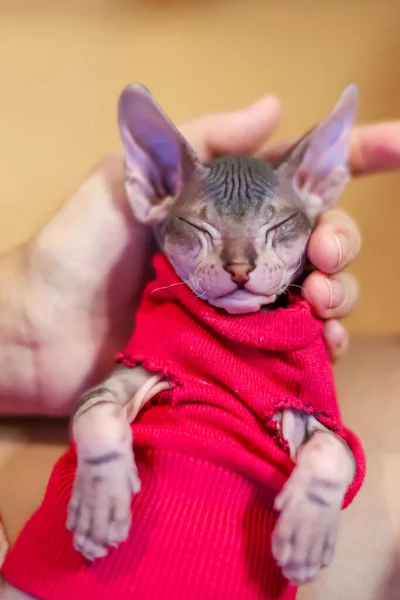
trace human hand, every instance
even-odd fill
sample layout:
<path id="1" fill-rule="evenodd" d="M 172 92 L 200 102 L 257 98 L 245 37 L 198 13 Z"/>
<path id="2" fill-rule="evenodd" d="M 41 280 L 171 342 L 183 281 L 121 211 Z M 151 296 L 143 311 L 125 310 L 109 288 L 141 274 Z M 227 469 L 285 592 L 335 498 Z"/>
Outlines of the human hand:
<path id="1" fill-rule="evenodd" d="M 346 352 L 348 345 L 348 334 L 339 321 L 351 313 L 358 299 L 358 285 L 354 277 L 345 270 L 357 256 L 361 245 L 361 237 L 356 223 L 341 210 L 335 209 L 322 215 L 316 228 L 311 237 L 308 249 L 308 257 L 316 270 L 308 276 L 303 285 L 303 293 L 312 305 L 316 313 L 325 320 L 324 327 L 325 337 L 332 359 L 336 360 Z M 400 121 L 395 121 L 356 126 L 353 131 L 351 150 L 351 167 L 353 178 L 396 169 L 400 167 Z M 292 145 L 293 140 L 267 148 L 262 153 L 265 158 L 275 160 Z"/>
<path id="2" fill-rule="evenodd" d="M 358 287 L 356 279 L 345 270 L 357 256 L 361 246 L 361 235 L 356 223 L 343 211 L 336 209 L 322 215 L 316 228 L 311 236 L 308 248 L 308 257 L 315 269 L 303 282 L 303 295 L 309 301 L 317 315 L 324 319 L 324 335 L 332 360 L 336 360 L 346 352 L 348 345 L 348 333 L 339 321 L 350 314 L 358 301 Z M 239 118 L 247 125 L 246 134 L 237 129 L 237 137 L 233 137 L 234 114 L 206 116 L 182 128 L 183 133 L 203 160 L 211 158 L 219 154 L 236 151 L 247 152 L 272 160 L 278 159 L 292 145 L 295 140 L 265 147 L 265 140 L 274 130 L 279 122 L 280 112 L 279 100 L 268 96 L 234 117 L 239 126 Z M 400 122 L 383 122 L 374 124 L 357 126 L 353 130 L 351 153 L 351 168 L 353 177 L 357 177 L 400 168 Z"/>
<path id="3" fill-rule="evenodd" d="M 135 309 L 150 271 L 152 244 L 148 231 L 134 220 L 125 194 L 123 156 L 115 155 L 104 158 L 79 188 L 29 242 L 0 261 L 0 275 L 3 279 L 0 288 L 0 333 L 4 330 L 7 343 L 0 343 L 0 412 L 67 414 L 82 392 L 109 372 L 113 365 L 113 354 L 125 345 L 132 329 Z M 311 239 L 309 247 L 310 260 L 318 270 L 310 275 L 304 284 L 305 292 L 319 315 L 326 319 L 325 334 L 333 358 L 344 352 L 346 345 L 346 332 L 337 329 L 337 321 L 351 312 L 357 299 L 357 282 L 343 270 L 357 255 L 360 245 L 360 235 L 354 222 L 341 212 L 333 211 L 322 218 Z M 202 160 L 228 152 L 258 153 L 279 122 L 280 108 L 277 98 L 267 97 L 240 111 L 202 117 L 180 128 Z M 394 122 L 355 128 L 352 161 L 355 176 L 400 167 L 400 123 Z M 326 287 L 325 274 L 329 275 L 331 285 L 338 283 L 340 291 L 331 289 L 338 306 L 329 306 L 330 292 Z M 336 239 L 340 233 L 344 234 L 340 251 Z"/>

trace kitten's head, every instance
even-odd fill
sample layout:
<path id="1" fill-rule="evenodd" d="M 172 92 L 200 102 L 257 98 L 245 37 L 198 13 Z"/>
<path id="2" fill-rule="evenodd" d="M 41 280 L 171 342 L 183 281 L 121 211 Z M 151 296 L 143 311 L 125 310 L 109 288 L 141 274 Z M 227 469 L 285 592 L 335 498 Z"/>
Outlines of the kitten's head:
<path id="1" fill-rule="evenodd" d="M 357 88 L 352 85 L 346 89 L 329 117 L 301 139 L 278 166 L 273 166 L 260 159 L 242 156 L 226 156 L 204 164 L 199 161 L 190 146 L 158 105 L 148 90 L 139 84 L 127 86 L 121 95 L 119 105 L 119 126 L 125 150 L 127 194 L 135 215 L 140 221 L 153 224 L 161 246 L 180 278 L 202 299 L 232 314 L 254 312 L 276 300 L 299 274 L 303 265 L 307 243 L 318 215 L 334 206 L 350 178 L 349 165 L 350 137 L 357 106 Z"/>

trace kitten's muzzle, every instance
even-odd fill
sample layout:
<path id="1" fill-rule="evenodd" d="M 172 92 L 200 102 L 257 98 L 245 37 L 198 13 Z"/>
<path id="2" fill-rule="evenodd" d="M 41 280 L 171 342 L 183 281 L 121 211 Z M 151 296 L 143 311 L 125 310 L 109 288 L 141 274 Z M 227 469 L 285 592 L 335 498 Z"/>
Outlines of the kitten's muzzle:
<path id="1" fill-rule="evenodd" d="M 242 287 L 248 282 L 250 278 L 250 273 L 256 268 L 248 263 L 232 263 L 223 267 L 231 276 L 232 281 L 240 287 Z"/>

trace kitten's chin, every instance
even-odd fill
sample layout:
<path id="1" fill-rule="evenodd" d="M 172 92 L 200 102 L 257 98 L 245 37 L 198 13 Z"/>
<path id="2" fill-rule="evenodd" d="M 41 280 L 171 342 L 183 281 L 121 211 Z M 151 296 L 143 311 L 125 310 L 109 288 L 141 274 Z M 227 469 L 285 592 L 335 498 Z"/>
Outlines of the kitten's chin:
<path id="1" fill-rule="evenodd" d="M 257 312 L 265 305 L 274 303 L 277 299 L 277 295 L 266 296 L 256 295 L 244 290 L 236 290 L 231 293 L 216 299 L 209 298 L 208 302 L 215 307 L 223 309 L 230 314 L 243 314 Z"/>

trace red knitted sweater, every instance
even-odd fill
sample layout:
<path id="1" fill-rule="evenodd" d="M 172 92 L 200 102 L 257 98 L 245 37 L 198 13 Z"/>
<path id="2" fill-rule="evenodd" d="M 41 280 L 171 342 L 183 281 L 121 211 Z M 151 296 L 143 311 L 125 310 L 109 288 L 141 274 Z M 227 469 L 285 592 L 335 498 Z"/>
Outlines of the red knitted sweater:
<path id="1" fill-rule="evenodd" d="M 286 443 L 279 434 L 273 416 L 279 408 L 291 407 L 313 415 L 322 423 L 337 433 L 348 443 L 356 458 L 357 472 L 345 498 L 345 507 L 349 504 L 361 485 L 365 467 L 363 450 L 357 437 L 343 425 L 336 395 L 332 371 L 322 335 L 322 322 L 312 315 L 309 305 L 297 296 L 290 297 L 288 307 L 243 316 L 229 315 L 200 299 L 178 278 L 168 260 L 161 254 L 155 257 L 156 279 L 148 286 L 137 319 L 135 330 L 124 352 L 118 355 L 117 360 L 129 367 L 141 364 L 149 370 L 159 372 L 169 378 L 173 385 L 172 392 L 164 396 L 165 406 L 161 394 L 153 403 L 152 410 L 143 410 L 134 427 L 136 441 L 164 444 L 163 435 L 167 435 L 169 445 L 174 432 L 181 448 L 184 439 L 192 447 L 201 445 L 201 454 L 218 452 L 219 459 L 231 462 L 235 456 L 236 468 L 242 465 L 245 475 L 251 474 L 278 490 L 293 468 Z M 154 440 L 155 406 L 159 407 L 160 427 Z"/>
<path id="2" fill-rule="evenodd" d="M 133 525 L 128 540 L 106 558 L 90 566 L 73 550 L 71 537 L 65 526 L 65 515 L 76 468 L 76 457 L 72 447 L 58 462 L 53 472 L 43 504 L 27 524 L 5 562 L 2 572 L 11 583 L 29 593 L 45 600 L 77 599 L 118 600 L 139 597 L 143 600 L 225 599 L 250 600 L 291 600 L 297 591 L 284 580 L 271 555 L 270 538 L 276 517 L 272 502 L 294 467 L 286 445 L 272 417 L 277 409 L 291 407 L 310 413 L 344 439 L 353 451 L 357 465 L 355 477 L 346 494 L 344 508 L 350 503 L 361 486 L 365 471 L 364 453 L 357 437 L 343 425 L 336 397 L 332 373 L 322 335 L 322 323 L 313 316 L 307 303 L 293 295 L 285 308 L 241 316 L 228 315 L 198 298 L 179 279 L 165 256 L 157 255 L 154 262 L 156 278 L 146 289 L 133 334 L 125 350 L 116 359 L 128 367 L 141 364 L 170 378 L 172 391 L 161 393 L 142 410 L 132 427 L 142 490 L 132 501 Z"/>

